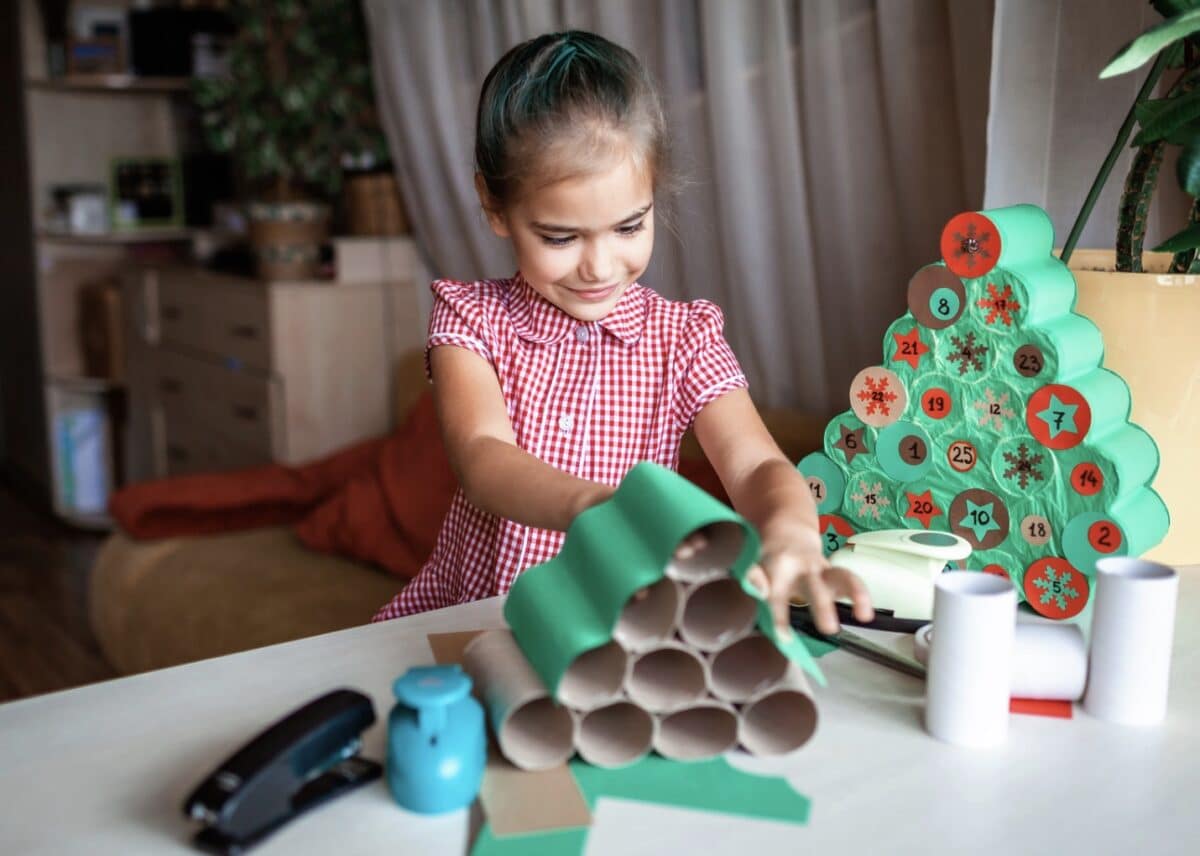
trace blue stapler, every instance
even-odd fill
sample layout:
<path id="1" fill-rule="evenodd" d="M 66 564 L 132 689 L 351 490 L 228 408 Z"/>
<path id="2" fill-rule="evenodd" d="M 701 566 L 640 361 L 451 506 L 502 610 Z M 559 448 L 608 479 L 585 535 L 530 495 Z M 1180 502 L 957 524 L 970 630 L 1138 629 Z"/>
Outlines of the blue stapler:
<path id="1" fill-rule="evenodd" d="M 338 689 L 313 700 L 277 721 L 220 764 L 189 796 L 182 807 L 186 816 L 205 824 L 192 840 L 199 849 L 226 854 L 239 854 L 302 813 L 381 776 L 381 764 L 358 756 L 361 733 L 376 721 L 371 698 L 351 689 Z"/>

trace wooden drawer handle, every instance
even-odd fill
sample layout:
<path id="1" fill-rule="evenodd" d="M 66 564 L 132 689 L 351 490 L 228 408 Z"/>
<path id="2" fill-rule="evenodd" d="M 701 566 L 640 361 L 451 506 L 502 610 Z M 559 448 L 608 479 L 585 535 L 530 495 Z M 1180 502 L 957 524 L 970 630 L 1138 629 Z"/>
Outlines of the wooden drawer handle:
<path id="1" fill-rule="evenodd" d="M 178 321 L 182 316 L 182 310 L 175 306 L 171 305 L 163 305 L 161 310 L 162 318 L 167 321 Z"/>
<path id="2" fill-rule="evenodd" d="M 168 394 L 177 394 L 182 392 L 183 386 L 182 382 L 176 378 L 165 377 L 160 380 L 159 385 L 161 391 Z"/>
<path id="3" fill-rule="evenodd" d="M 247 405 L 234 405 L 233 412 L 237 418 L 247 421 L 258 421 L 258 408 Z"/>
<path id="4" fill-rule="evenodd" d="M 259 337 L 259 328 L 253 325 L 247 324 L 240 324 L 232 326 L 231 331 L 233 337 L 250 340 L 257 340 Z"/>

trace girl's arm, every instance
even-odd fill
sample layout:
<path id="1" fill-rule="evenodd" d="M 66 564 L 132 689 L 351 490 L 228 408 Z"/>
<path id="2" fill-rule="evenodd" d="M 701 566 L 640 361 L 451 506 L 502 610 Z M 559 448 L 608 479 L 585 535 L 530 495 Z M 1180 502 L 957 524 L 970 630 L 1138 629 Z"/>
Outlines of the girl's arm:
<path id="1" fill-rule="evenodd" d="M 838 624 L 834 602 L 839 597 L 851 597 L 857 619 L 870 622 L 874 614 L 863 582 L 847 570 L 831 567 L 823 555 L 816 508 L 804 477 L 786 457 L 769 434 L 745 389 L 739 389 L 726 393 L 703 407 L 694 420 L 695 434 L 737 510 L 755 525 L 763 541 L 762 565 L 769 580 L 769 598 L 778 627 L 790 629 L 789 602 L 793 596 L 808 602 L 817 628 L 826 633 L 836 632 Z"/>
<path id="2" fill-rule="evenodd" d="M 488 513 L 534 527 L 564 531 L 580 512 L 610 497 L 614 488 L 569 475 L 518 448 L 503 396 L 494 371 L 484 358 L 464 348 L 447 345 L 434 347 L 430 353 L 435 401 L 448 458 L 468 501 Z"/>

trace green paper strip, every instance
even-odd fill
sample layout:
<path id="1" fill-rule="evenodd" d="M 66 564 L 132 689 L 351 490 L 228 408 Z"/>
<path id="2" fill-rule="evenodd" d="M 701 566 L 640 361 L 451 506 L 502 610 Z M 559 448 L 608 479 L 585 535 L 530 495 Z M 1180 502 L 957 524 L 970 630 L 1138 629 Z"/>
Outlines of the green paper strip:
<path id="1" fill-rule="evenodd" d="M 971 320 L 1000 335 L 1009 335 L 1019 330 L 1042 325 L 1071 311 L 1077 295 L 1077 286 L 1071 270 L 1055 258 L 1047 257 L 1021 266 L 1007 265 L 995 268 L 985 276 L 964 280 Z M 1001 305 L 994 302 L 997 298 L 1007 301 L 1007 305 Z M 1007 316 L 1011 322 L 1006 325 L 1003 320 Z"/>
<path id="2" fill-rule="evenodd" d="M 1144 487 L 1121 498 L 1110 510 L 1113 517 L 1121 527 L 1128 543 L 1128 555 L 1139 556 L 1162 541 L 1165 537 L 1170 525 L 1170 514 L 1160 495 L 1149 487 Z"/>
<path id="3" fill-rule="evenodd" d="M 552 694 L 556 694 L 563 673 L 578 656 L 609 642 L 623 607 L 637 591 L 662 579 L 681 541 L 703 527 L 719 523 L 736 525 L 742 530 L 743 542 L 730 570 L 747 594 L 759 603 L 758 627 L 790 659 L 795 661 L 822 686 L 826 682 L 818 666 L 795 635 L 780 639 L 768 603 L 745 577 L 759 556 L 760 539 L 746 519 L 678 474 L 647 461 L 632 467 L 610 499 L 581 513 L 569 527 L 562 550 L 556 557 L 521 574 L 508 595 L 504 608 L 505 617 L 525 655 Z"/>
<path id="4" fill-rule="evenodd" d="M 976 212 L 992 221 L 1001 237 L 1001 255 L 997 261 L 997 265 L 1011 268 L 1039 261 L 1051 255 L 1054 241 L 1053 223 L 1046 212 L 1036 205 L 1021 204 Z"/>
<path id="5" fill-rule="evenodd" d="M 1028 327 L 1013 334 L 1007 341 L 1002 360 L 1006 372 L 1011 374 L 1014 383 L 1029 384 L 1024 389 L 1030 393 L 1053 377 L 1058 382 L 1070 384 L 1075 377 L 1098 368 L 1103 358 L 1104 348 L 1102 336 L 1095 324 L 1085 317 L 1074 313 L 1067 313 L 1036 327 Z M 1022 346 L 1035 345 L 1039 352 L 1021 352 Z"/>

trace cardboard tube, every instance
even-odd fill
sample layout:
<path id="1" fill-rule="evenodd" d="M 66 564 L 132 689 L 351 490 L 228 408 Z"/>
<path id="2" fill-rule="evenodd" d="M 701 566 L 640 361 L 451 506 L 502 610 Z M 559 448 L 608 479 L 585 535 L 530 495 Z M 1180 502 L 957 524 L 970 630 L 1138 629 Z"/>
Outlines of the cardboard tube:
<path id="1" fill-rule="evenodd" d="M 671 579 L 665 578 L 654 585 L 641 589 L 630 598 L 623 609 L 613 633 L 614 638 L 628 651 L 640 651 L 652 648 L 669 639 L 674 633 L 683 595 L 679 583 Z"/>
<path id="2" fill-rule="evenodd" d="M 1009 578 L 973 571 L 955 571 L 941 574 L 935 584 L 934 613 L 934 635 L 930 649 L 926 690 L 925 727 L 937 739 L 962 746 L 985 747 L 998 745 L 1007 739 L 1016 602 L 1016 593 Z"/>
<path id="3" fill-rule="evenodd" d="M 694 585 L 687 590 L 679 623 L 679 634 L 683 640 L 703 651 L 715 650 L 746 634 L 754 627 L 758 614 L 758 602 L 744 592 L 739 582 L 729 576 Z"/>
<path id="4" fill-rule="evenodd" d="M 1091 716 L 1118 724 L 1146 726 L 1159 724 L 1165 719 L 1179 577 L 1173 568 L 1150 561 L 1121 557 L 1100 559 L 1096 564 L 1096 590 L 1090 642 L 1090 669 L 1082 707 Z"/>
<path id="5" fill-rule="evenodd" d="M 581 757 L 589 763 L 603 767 L 617 767 L 633 763 L 648 753 L 654 741 L 655 731 L 655 721 L 649 712 L 629 701 L 619 701 L 579 715 L 576 746 Z"/>
<path id="6" fill-rule="evenodd" d="M 804 746 L 815 732 L 818 720 L 817 709 L 802 669 L 790 662 L 785 673 L 777 683 L 754 696 L 744 707 L 739 718 L 738 740 L 747 751 L 758 756 L 771 756 L 785 754 Z"/>
<path id="7" fill-rule="evenodd" d="M 737 746 L 739 721 L 736 711 L 730 705 L 710 699 L 659 717 L 653 747 L 660 755 L 671 760 L 690 761 L 713 758 Z"/>
<path id="8" fill-rule="evenodd" d="M 566 762 L 574 752 L 575 720 L 568 708 L 556 705 L 518 647 L 511 633 L 505 629 L 482 633 L 466 647 L 463 653 L 463 667 L 473 680 L 477 693 L 487 708 L 501 753 L 518 768 L 529 770 L 548 769 Z"/>
<path id="9" fill-rule="evenodd" d="M 685 557 L 673 557 L 666 567 L 666 574 L 670 577 L 685 583 L 696 583 L 729 575 L 740 553 L 745 535 L 741 527 L 737 523 L 721 522 L 710 525 L 703 530 L 706 544 Z"/>
<path id="10" fill-rule="evenodd" d="M 789 661 L 768 638 L 756 632 L 733 642 L 711 655 L 709 673 L 711 691 L 716 697 L 732 702 L 745 702 L 782 679 L 787 671 Z"/>
<path id="11" fill-rule="evenodd" d="M 583 710 L 589 710 L 615 700 L 620 694 L 627 670 L 627 655 L 620 645 L 614 641 L 602 646 L 583 653 L 568 666 L 559 685 L 558 697 L 561 702 L 571 707 Z"/>
<path id="12" fill-rule="evenodd" d="M 642 653 L 633 660 L 625 682 L 625 690 L 630 700 L 654 713 L 666 713 L 675 711 L 704 697 L 708 690 L 706 663 L 698 653 L 678 642 L 668 642 L 653 650 Z"/>

